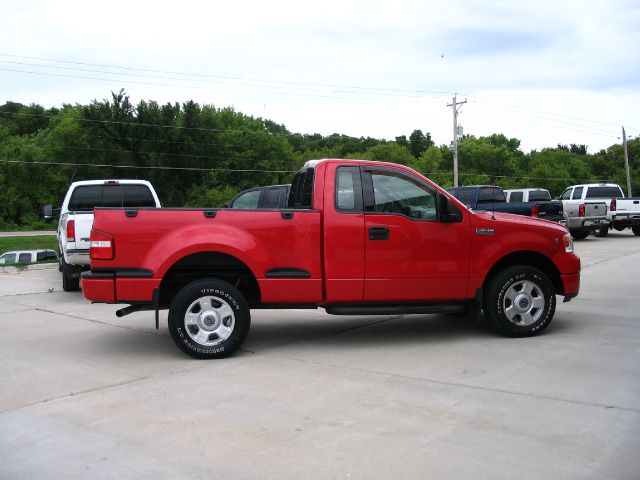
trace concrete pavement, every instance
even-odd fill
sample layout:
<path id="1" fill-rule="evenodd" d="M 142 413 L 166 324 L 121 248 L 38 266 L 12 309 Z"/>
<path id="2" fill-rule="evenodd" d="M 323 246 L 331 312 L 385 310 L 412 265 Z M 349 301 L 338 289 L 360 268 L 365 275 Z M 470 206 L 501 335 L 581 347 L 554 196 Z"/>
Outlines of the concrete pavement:
<path id="1" fill-rule="evenodd" d="M 158 332 L 153 327 L 153 313 L 142 312 L 118 319 L 114 314 L 118 306 L 88 304 L 79 293 L 62 292 L 57 269 L 0 273 L 0 372 L 0 479 L 169 478 L 268 478 L 539 479 L 636 479 L 640 470 L 640 303 L 637 276 L 640 265 L 640 237 L 614 232 L 604 239 L 589 238 L 575 243 L 583 262 L 582 291 L 573 302 L 558 305 L 555 320 L 543 336 L 524 339 L 504 339 L 488 328 L 455 316 L 332 317 L 320 310 L 254 311 L 251 332 L 241 352 L 228 359 L 201 362 L 181 354 L 168 335 L 165 312 Z"/>

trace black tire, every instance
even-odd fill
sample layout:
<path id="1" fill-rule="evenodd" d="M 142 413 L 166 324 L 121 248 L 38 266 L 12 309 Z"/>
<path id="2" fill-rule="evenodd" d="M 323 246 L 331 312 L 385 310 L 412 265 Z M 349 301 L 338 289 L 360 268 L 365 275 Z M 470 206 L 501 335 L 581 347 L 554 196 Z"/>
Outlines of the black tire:
<path id="1" fill-rule="evenodd" d="M 553 284 L 545 274 L 539 270 L 531 267 L 521 265 L 509 267 L 496 273 L 487 281 L 483 306 L 485 315 L 498 331 L 507 336 L 514 337 L 524 337 L 537 335 L 547 328 L 551 322 L 555 312 L 556 299 Z"/>
<path id="2" fill-rule="evenodd" d="M 577 240 L 581 240 L 589 236 L 591 232 L 589 230 L 577 229 L 571 229 L 570 232 L 573 238 Z"/>
<path id="3" fill-rule="evenodd" d="M 635 236 L 640 236 L 640 226 L 636 225 L 637 226 L 632 226 L 632 231 Z"/>
<path id="4" fill-rule="evenodd" d="M 202 359 L 213 359 L 226 357 L 234 352 L 246 339 L 250 325 L 250 310 L 244 297 L 239 290 L 227 282 L 215 279 L 206 279 L 192 282 L 181 289 L 171 303 L 168 319 L 170 333 L 177 346 L 191 357 Z M 186 321 L 190 315 L 191 321 Z"/>
<path id="5" fill-rule="evenodd" d="M 609 232 L 609 226 L 607 225 L 600 225 L 593 229 L 594 236 L 602 238 L 607 236 Z"/>
<path id="6" fill-rule="evenodd" d="M 62 255 L 61 254 L 61 258 L 62 284 L 63 290 L 69 292 L 76 291 L 80 290 L 80 270 L 71 265 L 67 264 Z"/>

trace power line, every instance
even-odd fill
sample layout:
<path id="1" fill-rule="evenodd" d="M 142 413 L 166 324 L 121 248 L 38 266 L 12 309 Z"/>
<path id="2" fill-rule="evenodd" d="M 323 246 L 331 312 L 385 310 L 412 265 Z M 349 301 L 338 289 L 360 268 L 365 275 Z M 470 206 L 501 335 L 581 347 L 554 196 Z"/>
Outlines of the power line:
<path id="1" fill-rule="evenodd" d="M 260 161 L 260 159 L 242 158 L 238 158 L 219 156 L 198 155 L 190 154 L 171 153 L 159 152 L 138 151 L 134 150 L 98 148 L 91 147 L 69 146 L 62 145 L 64 146 L 55 146 L 59 148 L 71 150 L 94 151 L 113 153 L 128 153 L 142 155 L 176 156 L 174 157 L 186 158 L 209 159 L 216 160 L 239 161 Z M 45 149 L 45 147 L 38 145 L 30 145 L 32 148 Z M 11 146 L 11 144 L 3 144 L 2 147 Z"/>
<path id="2" fill-rule="evenodd" d="M 82 72 L 121 76 L 125 78 L 129 76 L 152 79 L 179 81 L 194 82 L 206 84 L 239 85 L 254 88 L 264 88 L 286 90 L 289 92 L 292 88 L 298 91 L 308 91 L 309 87 L 294 86 L 296 84 L 270 85 L 268 81 L 264 84 L 258 83 L 235 83 L 231 81 L 213 80 L 205 80 L 197 78 L 182 77 L 182 78 L 154 75 L 149 75 L 133 73 L 123 73 L 101 70 L 53 65 L 46 65 L 34 63 L 0 60 L 0 63 L 50 69 L 56 69 L 77 72 Z M 424 95 L 415 92 L 399 93 L 389 93 L 391 89 L 385 89 L 388 93 L 384 93 L 378 89 L 362 87 L 361 90 L 367 90 L 362 93 L 358 92 L 359 89 L 352 87 L 340 87 L 336 86 L 332 93 L 367 95 L 389 97 L 422 98 Z M 23 71 L 26 73 L 38 73 L 46 75 L 51 72 L 35 72 Z M 310 84 L 314 88 L 318 88 L 316 85 Z M 116 78 L 112 80 L 121 80 Z M 260 81 L 251 81 L 254 82 L 262 82 Z"/>
<path id="3" fill-rule="evenodd" d="M 274 136 L 274 133 L 267 130 L 255 130 L 219 129 L 199 127 L 186 127 L 177 125 L 151 124 L 119 121 L 115 120 L 103 120 L 72 117 L 65 117 L 58 115 L 36 114 L 21 112 L 9 112 L 0 110 L 0 118 L 3 115 L 24 116 L 40 118 L 57 119 L 69 119 L 82 122 L 88 122 L 108 124 L 114 124 L 131 126 L 152 127 L 171 129 L 192 130 L 219 133 L 238 133 L 250 135 L 259 135 Z M 186 143 L 194 145 L 202 145 L 217 146 L 217 144 L 198 142 L 174 142 L 170 140 L 152 140 L 138 139 L 141 141 L 153 141 L 171 143 Z M 356 137 L 345 135 L 340 136 L 342 137 L 355 140 L 362 138 L 368 139 L 373 137 Z M 135 140 L 136 137 L 106 137 L 104 138 L 125 139 Z M 297 134 L 289 132 L 286 134 L 280 134 L 284 137 Z M 226 146 L 241 146 L 239 145 L 223 145 Z M 302 135 L 308 135 L 312 136 L 313 134 L 299 134 Z M 387 140 L 373 139 L 376 140 L 385 141 Z M 322 137 L 326 139 L 332 137 Z"/>
<path id="4" fill-rule="evenodd" d="M 59 63 L 75 65 L 90 66 L 104 68 L 109 68 L 133 71 L 197 77 L 206 78 L 220 78 L 228 80 L 232 80 L 256 82 L 289 86 L 293 85 L 326 88 L 340 88 L 356 90 L 361 90 L 377 92 L 383 92 L 406 93 L 423 95 L 427 94 L 434 95 L 448 95 L 453 92 L 439 91 L 399 89 L 332 84 L 298 82 L 254 79 L 224 75 L 214 75 L 198 73 L 190 73 L 152 69 L 146 69 L 133 67 L 101 64 L 36 57 L 15 55 L 0 52 L 0 56 Z"/>
<path id="5" fill-rule="evenodd" d="M 158 166 L 115 165 L 109 164 L 93 164 L 85 163 L 63 162 L 28 161 L 16 160 L 0 159 L 1 162 L 13 164 L 53 165 L 60 166 L 83 167 L 114 168 L 123 169 L 165 170 L 178 171 L 223 172 L 248 173 L 296 173 L 298 170 L 279 170 L 257 169 L 241 169 L 219 168 L 197 167 L 180 167 Z"/>
<path id="6" fill-rule="evenodd" d="M 176 75 L 180 78 L 132 73 L 123 73 L 56 65 L 46 65 L 4 60 L 0 60 L 1 63 L 78 71 L 82 71 L 112 75 L 130 75 L 146 78 L 155 78 L 202 83 L 208 81 L 230 85 L 235 85 L 226 81 L 239 82 L 245 82 L 245 86 L 263 88 L 288 89 L 278 94 L 295 95 L 290 89 L 304 90 L 310 88 L 335 89 L 344 89 L 349 90 L 334 92 L 351 95 L 360 95 L 364 94 L 385 97 L 395 97 L 422 98 L 426 95 L 448 95 L 453 92 L 412 89 L 382 88 L 347 85 L 282 81 L 256 79 L 225 75 L 214 75 L 198 73 L 188 73 L 176 71 L 130 67 L 125 66 L 83 62 L 0 53 L 1 57 L 49 62 L 67 65 L 76 65 L 121 70 L 125 72 L 140 72 L 165 75 Z M 550 112 L 487 99 L 472 95 L 465 95 L 481 103 L 489 104 L 528 115 L 537 116 L 531 112 L 604 125 L 617 127 L 617 124 Z M 138 84 L 177 87 L 182 85 L 171 85 L 131 80 L 122 80 L 58 74 L 47 72 L 38 72 L 0 68 L 0 70 L 39 75 L 59 76 L 91 80 L 108 81 L 126 81 Z M 354 99 L 352 98 L 329 95 L 301 94 L 299 95 L 321 98 L 331 98 Z M 441 103 L 441 100 L 437 100 L 429 103 Z M 191 85 L 190 88 L 202 88 Z M 253 92 L 257 93 L 274 93 L 272 92 Z M 562 122 L 571 125 L 576 125 L 569 122 Z M 585 128 L 591 128 L 586 126 L 578 125 Z"/>
<path id="7" fill-rule="evenodd" d="M 583 133 L 605 137 L 618 139 L 619 137 L 612 133 L 603 130 L 591 129 L 590 130 L 580 129 L 562 126 L 557 124 L 553 124 L 516 116 L 479 108 L 476 108 L 476 110 L 481 112 L 488 113 L 494 115 L 513 119 L 535 124 L 554 127 L 559 129 Z M 588 129 L 590 127 L 583 127 Z"/>
<path id="8" fill-rule="evenodd" d="M 619 127 L 619 123 L 604 122 L 596 120 L 586 119 L 587 118 L 573 116 L 531 108 L 529 107 L 519 106 L 503 102 L 492 100 L 472 95 L 466 95 L 466 96 L 482 103 L 499 105 L 499 106 L 514 110 L 521 110 L 549 115 L 556 117 L 561 117 L 579 121 L 610 126 Z"/>
<path id="9" fill-rule="evenodd" d="M 153 124 L 120 121 L 114 120 L 102 120 L 72 117 L 70 118 L 77 121 L 110 124 L 115 124 L 131 126 L 148 127 L 202 131 L 221 133 L 237 133 L 261 135 L 273 135 L 273 133 L 266 130 L 255 131 L 247 130 L 221 129 L 198 127 L 187 127 L 175 125 Z M 22 115 L 26 116 L 56 119 L 65 119 L 69 117 L 61 117 L 57 115 L 34 114 L 19 112 L 6 112 L 0 111 L 0 115 L 11 115 L 18 116 Z"/>
<path id="10" fill-rule="evenodd" d="M 97 164 L 66 162 L 56 162 L 34 161 L 14 160 L 0 159 L 0 162 L 14 164 L 41 165 L 47 166 L 49 165 L 79 167 L 115 168 L 126 169 L 164 170 L 177 171 L 192 171 L 211 172 L 216 171 L 246 173 L 296 173 L 298 170 L 279 170 L 257 169 L 240 169 L 218 168 L 196 167 L 178 167 L 156 166 L 116 165 L 106 164 Z M 585 182 L 592 181 L 593 178 L 548 177 L 518 176 L 476 173 L 460 173 L 459 176 L 476 177 L 490 177 L 498 179 L 515 179 L 538 180 L 560 180 L 570 182 Z M 419 172 L 423 175 L 428 177 L 444 175 L 451 175 L 451 171 L 433 171 L 431 172 Z"/>
<path id="11" fill-rule="evenodd" d="M 127 79 L 116 79 L 92 77 L 81 75 L 68 75 L 58 73 L 11 69 L 7 68 L 0 68 L 0 71 L 5 71 L 15 73 L 23 73 L 35 75 L 56 77 L 61 78 L 72 78 L 84 80 L 89 80 L 109 82 L 120 82 L 141 85 L 166 87 L 175 88 L 186 88 L 206 90 L 212 90 L 212 87 L 192 85 L 167 84 L 165 83 L 149 82 Z M 277 92 L 256 90 L 243 93 L 264 94 L 273 94 L 278 95 L 303 97 L 341 99 L 363 101 L 371 101 L 398 102 L 397 98 L 391 99 L 386 97 L 392 97 L 392 94 L 385 94 L 367 93 L 367 95 L 379 95 L 379 98 L 355 97 L 348 97 L 336 95 L 324 94 L 313 94 L 295 93 L 287 89 L 287 91 Z M 423 97 L 418 95 L 412 96 L 405 95 L 401 96 L 396 95 L 396 97 L 405 99 L 400 101 L 407 103 L 440 103 L 435 101 L 428 101 L 422 100 Z M 338 91 L 337 93 L 361 95 L 356 92 L 342 92 Z M 271 88 L 267 85 L 266 88 Z"/>

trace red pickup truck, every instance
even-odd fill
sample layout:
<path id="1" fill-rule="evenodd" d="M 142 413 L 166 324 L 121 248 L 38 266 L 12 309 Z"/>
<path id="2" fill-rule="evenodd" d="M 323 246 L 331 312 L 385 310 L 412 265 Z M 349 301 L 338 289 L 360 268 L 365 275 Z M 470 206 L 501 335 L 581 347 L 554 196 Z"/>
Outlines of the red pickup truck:
<path id="1" fill-rule="evenodd" d="M 176 344 L 185 352 L 197 358 L 219 358 L 229 355 L 243 343 L 249 331 L 251 308 L 325 308 L 329 314 L 384 314 L 462 312 L 469 308 L 481 309 L 499 331 L 508 336 L 532 336 L 544 330 L 552 320 L 556 305 L 555 294 L 563 295 L 566 301 L 579 294 L 580 264 L 566 227 L 544 220 L 500 213 L 471 211 L 447 192 L 410 168 L 382 162 L 327 159 L 307 162 L 294 178 L 286 209 L 272 210 L 134 208 L 96 209 L 90 240 L 91 270 L 82 274 L 82 287 L 85 297 L 94 302 L 130 304 L 116 313 L 120 316 L 139 310 L 156 310 L 156 327 L 159 309 L 169 308 L 169 330 Z"/>

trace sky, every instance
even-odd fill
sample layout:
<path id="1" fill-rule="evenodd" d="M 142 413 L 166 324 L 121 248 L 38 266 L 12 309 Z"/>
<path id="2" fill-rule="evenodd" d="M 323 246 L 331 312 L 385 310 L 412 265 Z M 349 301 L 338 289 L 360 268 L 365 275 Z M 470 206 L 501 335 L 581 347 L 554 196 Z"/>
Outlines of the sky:
<path id="1" fill-rule="evenodd" d="M 450 0 L 446 2 L 399 0 L 392 1 L 326 0 L 319 2 L 285 1 L 180 1 L 112 0 L 108 2 L 21 0 L 4 0 L 0 22 L 0 104 L 10 101 L 51 107 L 111 98 L 111 93 L 124 89 L 133 101 L 154 100 L 160 103 L 193 101 L 272 120 L 292 132 L 328 135 L 333 133 L 391 139 L 418 129 L 430 133 L 437 145 L 449 144 L 453 136 L 453 97 L 460 103 L 458 120 L 465 133 L 477 137 L 500 133 L 520 140 L 523 152 L 571 143 L 587 145 L 591 154 L 621 141 L 622 125 L 630 138 L 640 135 L 640 62 L 636 59 L 640 40 L 640 0 L 568 0 L 506 1 Z"/>

